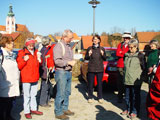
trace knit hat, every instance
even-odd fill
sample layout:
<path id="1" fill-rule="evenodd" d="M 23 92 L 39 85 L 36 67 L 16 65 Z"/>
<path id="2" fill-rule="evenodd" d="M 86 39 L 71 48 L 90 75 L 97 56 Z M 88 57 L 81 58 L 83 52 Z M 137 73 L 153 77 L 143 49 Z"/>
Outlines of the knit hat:
<path id="1" fill-rule="evenodd" d="M 25 42 L 25 46 L 27 46 L 32 43 L 35 43 L 35 40 L 32 38 L 27 38 Z"/>

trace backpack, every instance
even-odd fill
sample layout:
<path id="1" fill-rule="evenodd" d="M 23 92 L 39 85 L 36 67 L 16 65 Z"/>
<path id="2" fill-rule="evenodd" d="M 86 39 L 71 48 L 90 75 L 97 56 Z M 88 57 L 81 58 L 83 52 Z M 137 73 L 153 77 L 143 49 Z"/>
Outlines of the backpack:
<path id="1" fill-rule="evenodd" d="M 148 71 L 146 65 L 147 67 L 147 62 L 145 57 L 143 53 L 139 52 L 138 55 L 138 57 L 140 62 L 141 70 L 142 68 L 141 80 L 147 83 L 148 83 Z"/>
<path id="2" fill-rule="evenodd" d="M 4 58 L 3 52 L 0 46 L 0 63 L 2 66 Z"/>
<path id="3" fill-rule="evenodd" d="M 6 78 L 5 72 L 2 66 L 4 59 L 4 58 L 3 52 L 0 46 L 0 78 L 1 80 L 5 80 Z"/>

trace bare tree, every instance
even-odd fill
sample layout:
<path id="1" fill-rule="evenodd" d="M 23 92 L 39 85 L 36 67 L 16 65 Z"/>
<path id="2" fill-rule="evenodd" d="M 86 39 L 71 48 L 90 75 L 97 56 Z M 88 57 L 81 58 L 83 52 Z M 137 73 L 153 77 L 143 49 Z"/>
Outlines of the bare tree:
<path id="1" fill-rule="evenodd" d="M 102 32 L 101 36 L 107 36 L 107 33 L 106 32 Z"/>
<path id="2" fill-rule="evenodd" d="M 131 35 L 134 36 L 135 36 L 136 32 L 136 28 L 134 27 L 135 28 L 131 28 Z"/>
<path id="3" fill-rule="evenodd" d="M 111 34 L 116 33 L 123 33 L 124 30 L 116 26 L 111 29 Z"/>
<path id="4" fill-rule="evenodd" d="M 62 33 L 60 32 L 56 32 L 56 34 L 55 32 L 53 36 L 62 36 Z"/>

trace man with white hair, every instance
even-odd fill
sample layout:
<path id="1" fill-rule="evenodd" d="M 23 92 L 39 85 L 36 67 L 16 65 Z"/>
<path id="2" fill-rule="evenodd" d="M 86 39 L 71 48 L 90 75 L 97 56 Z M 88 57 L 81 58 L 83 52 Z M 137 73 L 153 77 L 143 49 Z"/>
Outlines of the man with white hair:
<path id="1" fill-rule="evenodd" d="M 69 120 L 69 118 L 68 116 L 74 115 L 74 112 L 72 112 L 68 109 L 69 103 L 69 96 L 71 93 L 71 88 L 72 70 L 73 65 L 74 67 L 75 62 L 73 59 L 73 52 L 70 46 L 70 43 L 73 38 L 73 34 L 71 30 L 65 30 L 62 36 L 62 38 L 60 42 L 56 44 L 53 51 L 54 55 L 55 69 L 55 79 L 57 86 L 57 92 L 55 100 L 55 116 L 57 119 L 68 120 Z"/>

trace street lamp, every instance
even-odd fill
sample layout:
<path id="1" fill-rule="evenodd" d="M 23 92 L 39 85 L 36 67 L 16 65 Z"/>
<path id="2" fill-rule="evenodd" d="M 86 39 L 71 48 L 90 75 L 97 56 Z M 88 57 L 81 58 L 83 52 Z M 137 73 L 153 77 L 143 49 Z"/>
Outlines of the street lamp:
<path id="1" fill-rule="evenodd" d="M 95 36 L 95 9 L 98 3 L 99 5 L 100 3 L 101 2 L 94 0 L 90 1 L 87 3 L 92 4 L 93 12 L 93 36 Z"/>

